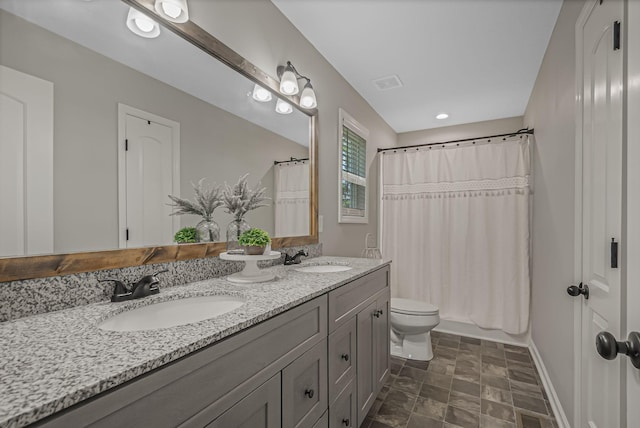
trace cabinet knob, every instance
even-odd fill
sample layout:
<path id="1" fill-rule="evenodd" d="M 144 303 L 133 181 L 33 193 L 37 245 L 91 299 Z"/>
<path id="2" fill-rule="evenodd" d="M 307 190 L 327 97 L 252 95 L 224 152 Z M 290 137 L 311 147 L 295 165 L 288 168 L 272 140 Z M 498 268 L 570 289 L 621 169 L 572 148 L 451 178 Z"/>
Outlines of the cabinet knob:
<path id="1" fill-rule="evenodd" d="M 341 355 L 341 359 L 345 361 L 349 361 L 349 354 L 345 353 Z"/>
<path id="2" fill-rule="evenodd" d="M 342 420 L 342 424 L 347 427 L 350 427 L 350 420 L 347 418 L 346 418 Z"/>
<path id="3" fill-rule="evenodd" d="M 314 394 L 314 390 L 312 389 L 307 389 L 304 394 L 309 398 L 313 398 Z"/>
<path id="4" fill-rule="evenodd" d="M 379 318 L 384 312 L 381 310 L 377 310 L 375 311 L 374 311 L 373 315 L 377 318 Z"/>

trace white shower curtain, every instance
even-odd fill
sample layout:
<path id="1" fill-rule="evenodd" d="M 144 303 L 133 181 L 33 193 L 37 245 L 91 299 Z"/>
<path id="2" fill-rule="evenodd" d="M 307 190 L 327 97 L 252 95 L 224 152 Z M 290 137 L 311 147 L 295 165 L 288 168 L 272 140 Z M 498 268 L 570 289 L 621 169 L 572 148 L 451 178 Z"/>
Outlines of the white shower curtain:
<path id="1" fill-rule="evenodd" d="M 382 253 L 384 257 L 393 260 L 392 277 L 392 296 L 423 300 L 438 305 L 442 319 L 474 323 L 483 328 L 499 329 L 512 334 L 522 334 L 528 329 L 530 288 L 529 269 L 529 192 L 530 156 L 527 136 L 509 137 L 502 141 L 450 146 L 381 152 Z"/>
<path id="2" fill-rule="evenodd" d="M 294 161 L 292 162 L 280 163 L 274 166 L 275 170 L 275 189 L 274 194 L 275 216 L 275 237 L 309 235 L 310 232 L 309 227 L 309 166 L 308 161 Z"/>

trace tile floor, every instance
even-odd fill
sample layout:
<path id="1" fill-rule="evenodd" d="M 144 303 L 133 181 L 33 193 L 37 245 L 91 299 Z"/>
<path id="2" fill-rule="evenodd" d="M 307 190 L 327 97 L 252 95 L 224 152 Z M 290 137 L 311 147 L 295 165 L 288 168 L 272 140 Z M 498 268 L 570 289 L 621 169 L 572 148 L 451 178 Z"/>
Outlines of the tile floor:
<path id="1" fill-rule="evenodd" d="M 391 357 L 391 375 L 361 427 L 368 428 L 557 428 L 546 393 L 527 348 L 435 332 L 431 332 L 435 358 L 429 362 L 421 362 Z"/>

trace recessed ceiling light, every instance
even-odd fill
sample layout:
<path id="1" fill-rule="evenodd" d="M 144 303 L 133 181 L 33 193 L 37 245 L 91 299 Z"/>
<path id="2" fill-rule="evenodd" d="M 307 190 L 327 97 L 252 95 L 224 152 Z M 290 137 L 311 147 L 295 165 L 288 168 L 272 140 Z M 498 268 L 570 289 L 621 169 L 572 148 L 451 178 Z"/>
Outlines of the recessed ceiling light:
<path id="1" fill-rule="evenodd" d="M 450 116 L 449 115 L 445 113 L 441 113 L 437 115 L 436 118 L 437 119 L 441 120 L 446 119 Z"/>

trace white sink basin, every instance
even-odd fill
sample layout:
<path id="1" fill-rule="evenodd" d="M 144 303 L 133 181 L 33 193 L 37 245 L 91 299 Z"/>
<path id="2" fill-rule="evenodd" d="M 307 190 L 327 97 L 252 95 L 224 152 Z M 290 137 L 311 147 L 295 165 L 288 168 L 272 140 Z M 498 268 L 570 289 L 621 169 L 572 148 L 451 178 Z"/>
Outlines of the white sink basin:
<path id="1" fill-rule="evenodd" d="M 315 265 L 300 267 L 295 269 L 296 271 L 308 273 L 324 273 L 341 272 L 353 269 L 349 266 L 325 264 L 327 265 Z"/>
<path id="2" fill-rule="evenodd" d="M 224 295 L 213 295 L 179 299 L 149 305 L 124 312 L 107 319 L 98 326 L 100 329 L 114 331 L 133 331 L 152 330 L 183 325 L 197 322 L 215 317 L 231 311 L 245 304 L 245 299 L 241 297 Z"/>

